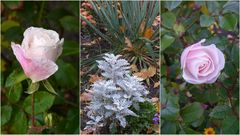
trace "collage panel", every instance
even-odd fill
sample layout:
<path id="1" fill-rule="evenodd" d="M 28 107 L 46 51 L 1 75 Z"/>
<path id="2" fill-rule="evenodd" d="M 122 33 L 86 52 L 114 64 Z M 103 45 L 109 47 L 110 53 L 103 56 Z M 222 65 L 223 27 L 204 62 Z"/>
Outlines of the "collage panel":
<path id="1" fill-rule="evenodd" d="M 80 134 L 160 134 L 159 121 L 160 116 L 159 95 L 160 94 L 159 87 L 160 84 L 159 79 L 159 27 L 160 20 L 159 7 L 160 5 L 158 1 L 82 1 L 80 9 L 81 31 L 80 35 L 81 45 L 81 56 L 80 60 L 81 66 L 80 102 L 81 106 L 80 115 Z"/>
<path id="2" fill-rule="evenodd" d="M 79 68 L 79 1 L 66 2 L 44 1 L 1 1 L 1 134 L 79 134 L 79 76 L 78 74 Z"/>
<path id="3" fill-rule="evenodd" d="M 161 134 L 203 134 L 207 135 L 218 134 L 239 134 L 239 1 L 163 1 L 161 4 L 161 26 L 160 30 L 161 38 L 161 110 Z"/>

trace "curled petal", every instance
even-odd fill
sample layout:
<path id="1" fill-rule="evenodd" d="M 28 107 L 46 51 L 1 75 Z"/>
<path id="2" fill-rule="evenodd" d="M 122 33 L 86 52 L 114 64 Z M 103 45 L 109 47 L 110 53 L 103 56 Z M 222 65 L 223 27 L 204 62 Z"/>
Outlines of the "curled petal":
<path id="1" fill-rule="evenodd" d="M 13 42 L 11 46 L 12 48 L 14 53 L 17 59 L 21 65 L 26 75 L 27 76 L 34 82 L 36 82 L 47 79 L 47 78 L 53 74 L 58 70 L 58 66 L 52 61 L 45 59 L 35 59 L 27 58 L 24 51 L 20 45 L 14 43 Z"/>

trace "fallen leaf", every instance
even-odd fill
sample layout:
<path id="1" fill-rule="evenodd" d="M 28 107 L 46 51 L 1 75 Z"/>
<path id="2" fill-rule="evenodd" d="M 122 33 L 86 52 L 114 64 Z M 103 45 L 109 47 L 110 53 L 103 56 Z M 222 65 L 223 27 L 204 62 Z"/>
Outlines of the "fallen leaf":
<path id="1" fill-rule="evenodd" d="M 134 72 L 138 72 L 139 71 L 136 65 L 134 64 L 133 64 L 130 66 L 132 71 Z"/>
<path id="2" fill-rule="evenodd" d="M 119 27 L 119 29 L 123 34 L 125 31 L 125 26 L 123 25 Z"/>
<path id="3" fill-rule="evenodd" d="M 151 66 L 147 69 L 143 69 L 139 72 L 132 74 L 135 76 L 142 78 L 144 80 L 148 78 L 153 77 L 156 73 L 156 68 L 153 66 Z"/>
<path id="4" fill-rule="evenodd" d="M 125 37 L 125 43 L 127 47 L 126 47 L 122 50 L 127 51 L 132 51 L 134 49 L 131 41 L 129 38 Z"/>
<path id="5" fill-rule="evenodd" d="M 144 33 L 144 37 L 150 39 L 152 36 L 154 32 L 152 28 L 152 27 L 148 28 Z"/>
<path id="6" fill-rule="evenodd" d="M 132 48 L 133 48 L 133 46 L 130 39 L 126 37 L 125 38 L 125 42 L 127 46 L 127 47 Z"/>
<path id="7" fill-rule="evenodd" d="M 150 73 L 150 77 L 154 76 L 156 73 L 156 68 L 154 66 L 150 66 L 148 69 L 149 73 Z"/>
<path id="8" fill-rule="evenodd" d="M 97 75 L 90 75 L 90 77 L 89 82 L 93 84 L 94 83 L 99 80 L 102 80 L 104 78 Z"/>
<path id="9" fill-rule="evenodd" d="M 154 20 L 152 25 L 155 26 L 156 26 L 160 25 L 161 19 L 160 20 L 160 15 L 156 16 Z"/>
<path id="10" fill-rule="evenodd" d="M 144 19 L 141 23 L 139 30 L 139 34 L 142 35 L 143 32 L 146 24 L 146 21 Z"/>
<path id="11" fill-rule="evenodd" d="M 92 94 L 91 93 L 83 92 L 80 96 L 80 101 L 83 102 L 91 101 L 92 97 Z"/>
<path id="12" fill-rule="evenodd" d="M 154 88 L 156 88 L 160 86 L 160 82 L 159 81 L 155 83 L 154 84 Z"/>

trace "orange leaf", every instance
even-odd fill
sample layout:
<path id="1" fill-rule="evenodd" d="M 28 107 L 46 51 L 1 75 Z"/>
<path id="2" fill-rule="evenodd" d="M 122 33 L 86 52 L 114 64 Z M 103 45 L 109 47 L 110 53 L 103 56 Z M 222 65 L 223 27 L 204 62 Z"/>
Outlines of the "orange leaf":
<path id="1" fill-rule="evenodd" d="M 89 82 L 92 83 L 93 83 L 99 80 L 102 80 L 104 78 L 97 76 L 99 75 L 90 75 L 90 77 Z"/>
<path id="2" fill-rule="evenodd" d="M 153 77 L 156 73 L 156 68 L 153 66 L 151 66 L 147 69 L 143 69 L 139 72 L 132 74 L 143 79 L 144 80 L 148 78 Z"/>
<path id="3" fill-rule="evenodd" d="M 150 39 L 152 36 L 154 31 L 153 31 L 152 27 L 151 27 L 147 29 L 144 34 L 144 37 Z"/>
<path id="4" fill-rule="evenodd" d="M 150 66 L 148 69 L 148 71 L 150 74 L 149 78 L 150 77 L 153 77 L 156 73 L 156 68 L 154 66 Z"/>

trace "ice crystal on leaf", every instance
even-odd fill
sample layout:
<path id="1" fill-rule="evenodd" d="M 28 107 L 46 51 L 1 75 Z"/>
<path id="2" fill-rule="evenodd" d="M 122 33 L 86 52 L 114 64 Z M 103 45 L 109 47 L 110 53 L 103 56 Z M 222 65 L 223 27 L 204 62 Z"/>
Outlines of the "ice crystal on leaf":
<path id="1" fill-rule="evenodd" d="M 149 93 L 141 82 L 141 79 L 134 76 L 130 76 L 130 68 L 129 63 L 124 59 L 120 59 L 121 55 L 116 56 L 113 54 L 105 54 L 102 60 L 97 61 L 98 65 L 98 68 L 102 70 L 102 75 L 104 78 L 104 80 L 100 80 L 95 82 L 92 86 L 93 94 L 92 100 L 87 108 L 88 112 L 87 115 L 91 120 L 87 122 L 87 126 L 84 128 L 100 127 L 108 124 L 112 125 L 117 123 L 121 125 L 119 126 L 126 127 L 127 123 L 125 116 L 131 115 L 137 117 L 137 116 L 134 112 L 130 110 L 131 105 L 137 109 L 138 109 L 138 103 L 148 100 L 145 96 Z"/>

